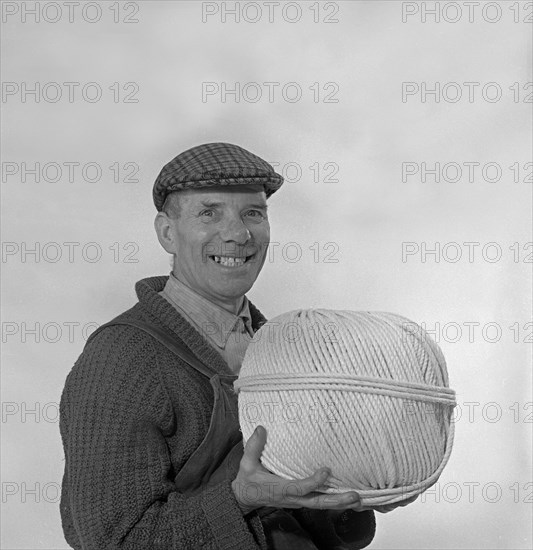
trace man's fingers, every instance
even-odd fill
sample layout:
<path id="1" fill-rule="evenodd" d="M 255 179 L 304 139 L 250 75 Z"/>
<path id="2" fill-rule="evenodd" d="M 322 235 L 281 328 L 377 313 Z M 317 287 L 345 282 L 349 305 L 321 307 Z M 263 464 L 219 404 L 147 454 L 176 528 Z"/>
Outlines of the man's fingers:
<path id="1" fill-rule="evenodd" d="M 349 508 L 357 509 L 361 504 L 359 495 L 355 492 L 347 492 L 349 493 L 331 494 L 325 494 L 315 493 L 299 498 L 294 498 L 294 504 L 303 507 L 315 509 L 344 509 Z"/>
<path id="2" fill-rule="evenodd" d="M 293 496 L 304 496 L 313 491 L 323 488 L 331 474 L 330 468 L 322 468 L 318 470 L 311 476 L 295 482 L 290 482 L 287 486 L 287 494 Z"/>
<path id="3" fill-rule="evenodd" d="M 349 506 L 356 511 L 360 511 L 373 510 L 382 513 L 387 513 L 394 510 L 398 507 L 404 507 L 418 499 L 419 494 L 409 498 L 392 504 L 377 506 L 363 506 L 355 507 Z"/>
<path id="4" fill-rule="evenodd" d="M 357 492 L 353 491 L 344 493 L 327 493 L 319 492 L 331 487 L 329 482 L 331 474 L 330 468 L 321 468 L 315 472 L 312 476 L 298 481 L 287 482 L 283 490 L 285 498 L 289 503 L 289 507 L 304 507 L 316 509 L 339 509 L 351 507 L 355 508 L 361 505 L 360 498 Z"/>

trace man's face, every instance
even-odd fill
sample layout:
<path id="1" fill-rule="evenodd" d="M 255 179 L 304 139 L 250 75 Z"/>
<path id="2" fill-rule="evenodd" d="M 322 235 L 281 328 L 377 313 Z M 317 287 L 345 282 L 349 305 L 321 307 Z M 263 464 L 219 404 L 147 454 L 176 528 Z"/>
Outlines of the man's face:
<path id="1" fill-rule="evenodd" d="M 175 255 L 174 268 L 174 275 L 198 293 L 214 302 L 227 304 L 243 296 L 253 285 L 264 263 L 270 237 L 270 230 L 267 214 L 266 196 L 262 185 L 215 186 L 208 188 L 192 189 L 179 192 L 179 213 L 177 219 L 171 219 L 170 231 L 172 236 L 172 251 Z"/>

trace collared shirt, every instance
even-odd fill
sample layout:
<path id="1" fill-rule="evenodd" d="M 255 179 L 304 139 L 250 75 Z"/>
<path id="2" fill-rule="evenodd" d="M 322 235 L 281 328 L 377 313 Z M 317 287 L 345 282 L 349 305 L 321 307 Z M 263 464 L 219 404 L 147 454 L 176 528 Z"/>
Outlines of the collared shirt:
<path id="1" fill-rule="evenodd" d="M 179 280 L 171 273 L 164 289 L 159 294 L 175 307 L 180 314 L 197 329 L 200 333 L 222 356 L 228 364 L 233 373 L 237 374 L 240 370 L 246 349 L 251 341 L 254 333 L 251 324 L 248 299 L 244 297 L 237 315 L 231 313 L 198 294 Z"/>

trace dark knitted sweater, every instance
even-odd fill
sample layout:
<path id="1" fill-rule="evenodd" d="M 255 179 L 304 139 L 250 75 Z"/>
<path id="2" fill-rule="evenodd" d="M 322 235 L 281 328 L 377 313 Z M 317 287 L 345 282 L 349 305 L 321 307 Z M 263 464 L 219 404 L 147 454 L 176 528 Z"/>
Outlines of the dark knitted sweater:
<path id="1" fill-rule="evenodd" d="M 228 478 L 191 496 L 177 491 L 172 481 L 208 431 L 213 401 L 212 389 L 203 375 L 186 365 L 164 346 L 135 327 L 119 325 L 104 329 L 88 343 L 67 377 L 60 404 L 60 429 L 65 455 L 65 465 L 60 508 L 65 539 L 75 549 L 242 549 L 267 548 L 261 523 L 255 511 L 243 518 Z M 117 319 L 139 319 L 168 330 L 202 361 L 221 373 L 232 374 L 224 360 L 174 308 L 158 294 L 164 286 L 168 277 L 154 277 L 137 282 L 136 289 L 139 302 Z M 256 329 L 266 320 L 251 303 L 252 326 Z M 369 543 L 373 535 L 373 525 L 363 533 L 365 541 L 359 548 Z"/>

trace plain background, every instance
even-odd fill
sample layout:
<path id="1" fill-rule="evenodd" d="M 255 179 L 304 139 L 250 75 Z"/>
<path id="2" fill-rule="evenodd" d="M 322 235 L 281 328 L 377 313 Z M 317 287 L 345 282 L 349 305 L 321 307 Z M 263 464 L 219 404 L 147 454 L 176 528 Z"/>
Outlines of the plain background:
<path id="1" fill-rule="evenodd" d="M 285 168 L 286 184 L 270 201 L 273 251 L 249 297 L 268 318 L 294 308 L 315 307 L 394 311 L 426 325 L 442 346 L 459 404 L 453 455 L 436 487 L 409 507 L 379 517 L 373 549 L 531 548 L 531 460 L 531 244 L 531 145 L 531 86 L 531 24 L 531 4 L 500 2 L 501 20 L 481 1 L 470 23 L 466 7 L 457 23 L 453 5 L 437 23 L 431 14 L 422 15 L 423 3 L 375 2 L 299 3 L 300 20 L 295 6 L 283 16 L 278 5 L 270 23 L 266 5 L 258 23 L 252 5 L 238 23 L 230 13 L 223 22 L 221 2 L 203 8 L 218 12 L 202 22 L 202 2 L 101 3 L 101 20 L 90 24 L 77 10 L 72 24 L 62 3 L 63 16 L 56 24 L 19 12 L 2 22 L 2 81 L 21 84 L 79 82 L 72 104 L 64 96 L 55 103 L 19 93 L 3 96 L 2 153 L 6 175 L 2 182 L 3 281 L 2 460 L 2 547 L 8 549 L 64 549 L 57 493 L 64 463 L 56 412 L 65 378 L 82 349 L 87 333 L 135 303 L 133 284 L 142 277 L 169 273 L 169 259 L 157 242 L 152 226 L 155 210 L 151 201 L 151 186 L 163 164 L 185 149 L 204 142 L 234 142 Z M 441 182 L 419 173 L 401 181 L 404 163 L 458 163 L 466 173 L 455 183 L 452 169 Z M 402 82 L 459 84 L 464 95 L 453 103 L 455 86 L 446 87 L 447 97 L 415 94 L 402 100 Z M 201 101 L 204 82 L 246 87 L 248 100 L 214 94 Z M 63 164 L 63 175 L 56 183 L 52 165 L 40 181 L 20 171 L 38 162 Z M 90 81 L 102 87 L 102 99 L 90 104 L 79 92 Z M 102 169 L 100 181 L 86 181 L 80 167 L 92 161 Z M 502 98 L 492 102 L 482 97 L 483 86 L 491 81 L 501 86 Z M 291 103 L 280 92 L 289 81 L 301 87 L 302 99 Z M 137 182 L 124 181 L 124 164 L 138 164 Z M 489 162 L 502 167 L 499 181 L 490 170 L 483 176 L 480 168 Z M 473 181 L 469 181 L 464 162 L 479 162 Z M 80 162 L 72 182 L 63 163 Z M 264 82 L 279 82 L 271 103 Z M 117 104 L 109 87 L 117 81 L 122 90 Z M 134 90 L 137 85 L 136 103 L 124 103 L 125 93 Z M 464 82 L 478 83 L 471 103 Z M 116 163 L 122 168 L 116 183 L 109 167 Z M 437 243 L 441 254 L 422 254 Z M 336 104 L 323 101 L 335 89 Z M 402 9 L 418 12 L 402 20 Z M 310 85 L 321 90 L 316 103 Z M 264 96 L 253 102 L 258 85 Z M 312 165 L 322 168 L 315 181 Z M 519 82 L 519 97 L 509 88 Z M 475 243 L 470 259 L 466 242 Z M 38 255 L 22 252 L 38 246 Z M 122 22 L 130 14 L 137 23 Z M 54 20 L 53 7 L 44 16 Z M 53 84 L 45 90 L 54 99 Z M 95 7 L 85 13 L 94 20 Z"/>

